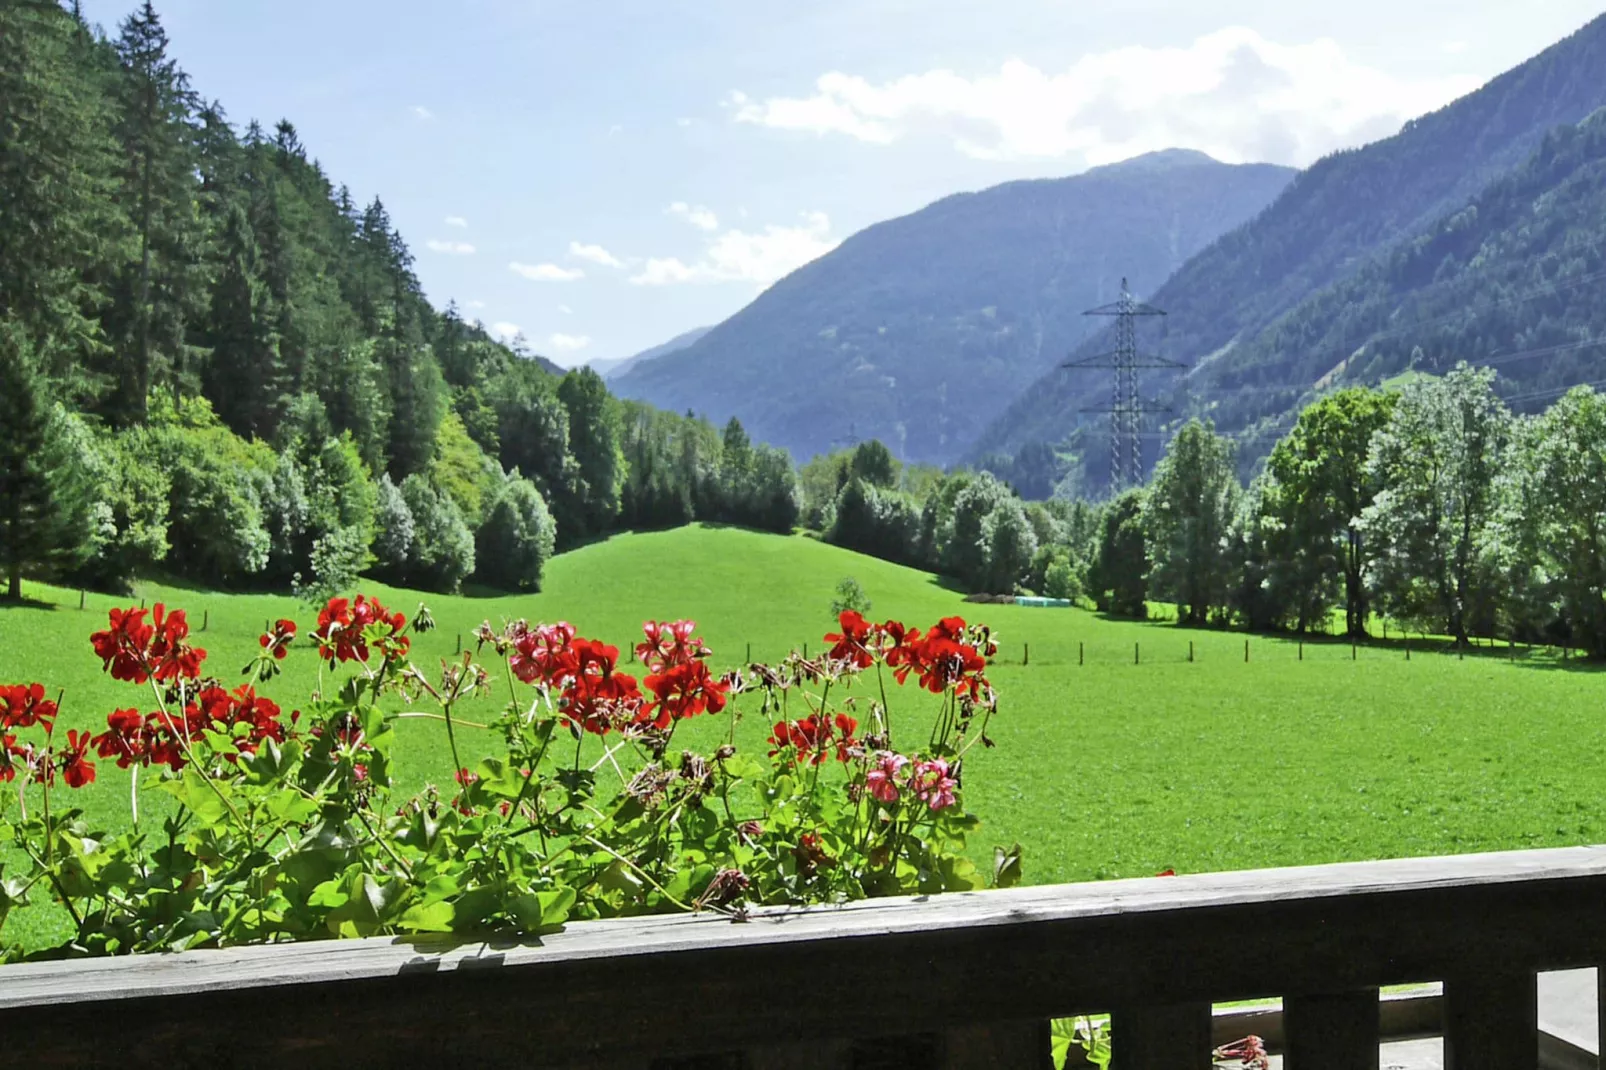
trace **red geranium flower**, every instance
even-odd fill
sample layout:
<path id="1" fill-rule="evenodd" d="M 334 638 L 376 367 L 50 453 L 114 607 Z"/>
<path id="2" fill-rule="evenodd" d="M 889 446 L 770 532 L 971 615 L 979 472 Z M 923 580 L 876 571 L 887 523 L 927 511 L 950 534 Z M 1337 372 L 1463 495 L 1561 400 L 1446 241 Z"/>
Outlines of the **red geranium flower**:
<path id="1" fill-rule="evenodd" d="M 91 635 L 92 647 L 114 679 L 141 684 L 154 677 L 158 681 L 167 682 L 180 678 L 192 680 L 199 678 L 201 664 L 208 655 L 204 649 L 190 646 L 186 641 L 189 633 L 186 615 L 183 610 L 167 611 L 164 603 L 156 603 L 151 612 L 151 623 L 146 623 L 146 609 L 112 609 L 109 613 L 109 629 Z"/>
<path id="2" fill-rule="evenodd" d="M 562 714 L 567 722 L 599 736 L 636 718 L 641 705 L 641 696 L 636 679 L 631 675 L 615 671 L 619 652 L 617 647 L 606 645 L 596 640 L 576 639 L 571 646 L 573 669 L 562 694 Z"/>
<path id="3" fill-rule="evenodd" d="M 44 686 L 38 683 L 23 685 L 0 686 L 0 728 L 28 728 L 42 723 L 48 733 L 52 728 L 58 709 L 57 703 L 46 699 Z"/>
<path id="4" fill-rule="evenodd" d="M 849 662 L 859 669 L 869 668 L 874 663 L 874 655 L 868 647 L 876 630 L 858 611 L 850 609 L 842 612 L 839 616 L 840 633 L 827 633 L 824 637 L 825 642 L 833 644 L 828 656 L 833 660 Z"/>
<path id="5" fill-rule="evenodd" d="M 151 741 L 146 730 L 146 722 L 137 709 L 114 710 L 107 718 L 108 730 L 91 740 L 101 758 L 115 758 L 119 768 L 128 768 L 133 764 L 146 762 Z"/>
<path id="6" fill-rule="evenodd" d="M 566 622 L 540 626 L 532 630 L 521 622 L 516 627 L 512 650 L 509 655 L 510 666 L 515 675 L 525 683 L 538 683 L 550 687 L 556 687 L 575 671 L 575 659 L 571 646 L 576 634 L 573 626 Z"/>
<path id="7" fill-rule="evenodd" d="M 773 745 L 768 755 L 774 757 L 787 747 L 794 749 L 799 760 L 806 760 L 809 765 L 820 765 L 834 745 L 838 761 L 846 762 L 849 757 L 848 748 L 858 743 L 854 736 L 859 722 L 843 714 L 838 714 L 831 720 L 815 713 L 805 718 L 788 722 L 784 721 L 775 723 L 769 742 Z"/>
<path id="8" fill-rule="evenodd" d="M 69 730 L 67 748 L 61 754 L 61 770 L 64 781 L 72 788 L 78 789 L 94 781 L 96 774 L 95 764 L 85 757 L 91 743 L 90 733 L 76 730 Z"/>
<path id="9" fill-rule="evenodd" d="M 711 674 L 703 660 L 692 660 L 668 665 L 646 677 L 645 687 L 653 696 L 642 708 L 636 719 L 637 723 L 650 723 L 659 730 L 667 729 L 671 722 L 707 712 L 717 714 L 725 708 L 729 684 Z"/>
<path id="10" fill-rule="evenodd" d="M 353 603 L 338 597 L 332 598 L 320 612 L 314 638 L 319 645 L 320 656 L 332 663 L 354 660 L 365 662 L 369 659 L 369 643 L 386 661 L 405 657 L 410 648 L 410 641 L 403 633 L 407 620 L 401 612 L 392 613 L 376 599 L 359 594 Z"/>
<path id="11" fill-rule="evenodd" d="M 919 667 L 920 661 L 919 657 L 921 634 L 919 629 L 908 629 L 901 622 L 889 620 L 880 627 L 880 638 L 886 665 L 893 670 L 898 683 L 902 684 L 911 671 Z"/>
<path id="12" fill-rule="evenodd" d="M 271 632 L 265 633 L 259 637 L 259 645 L 277 660 L 282 660 L 286 657 L 289 645 L 296 635 L 297 627 L 293 621 L 286 619 L 276 621 Z"/>
<path id="13" fill-rule="evenodd" d="M 661 673 L 671 667 L 707 657 L 711 652 L 701 637 L 694 635 L 695 623 L 689 619 L 672 622 L 645 622 L 642 628 L 647 640 L 636 646 L 636 654 L 652 673 Z"/>
<path id="14" fill-rule="evenodd" d="M 17 765 L 25 765 L 25 758 L 22 748 L 17 745 L 15 735 L 7 734 L 0 734 L 0 783 L 9 783 L 15 778 Z"/>

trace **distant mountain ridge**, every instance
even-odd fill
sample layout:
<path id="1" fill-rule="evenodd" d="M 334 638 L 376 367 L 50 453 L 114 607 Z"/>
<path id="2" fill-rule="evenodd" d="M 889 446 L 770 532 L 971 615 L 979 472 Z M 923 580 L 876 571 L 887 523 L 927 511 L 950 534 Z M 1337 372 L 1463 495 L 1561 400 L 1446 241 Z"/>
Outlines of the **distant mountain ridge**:
<path id="1" fill-rule="evenodd" d="M 712 326 L 704 326 L 684 332 L 665 342 L 624 358 L 593 360 L 587 365 L 605 379 L 612 379 L 623 374 L 638 364 L 690 346 L 712 330 Z"/>
<path id="2" fill-rule="evenodd" d="M 719 421 L 737 414 L 755 438 L 787 447 L 801 462 L 850 434 L 879 437 L 903 458 L 944 463 L 955 461 L 1011 399 L 1088 333 L 1083 309 L 1112 299 L 1124 274 L 1138 288 L 1157 286 L 1200 248 L 1262 211 L 1292 179 L 1293 170 L 1265 164 L 1227 165 L 1193 151 L 1167 150 L 1061 179 L 1020 181 L 944 198 L 910 215 L 873 225 L 779 282 L 693 344 L 614 374 L 615 391 L 674 411 L 695 410 Z"/>
<path id="3" fill-rule="evenodd" d="M 1602 16 L 1542 53 L 1438 111 L 1407 123 L 1397 135 L 1361 148 L 1332 154 L 1299 175 L 1264 213 L 1205 248 L 1146 299 L 1166 311 L 1163 354 L 1196 366 L 1175 396 L 1191 411 L 1243 419 L 1265 414 L 1265 406 L 1234 406 L 1230 395 L 1261 390 L 1289 405 L 1331 368 L 1308 367 L 1300 356 L 1316 340 L 1293 326 L 1310 322 L 1294 315 L 1304 301 L 1322 299 L 1327 287 L 1346 281 L 1459 211 L 1496 180 L 1522 166 L 1549 130 L 1579 122 L 1606 102 L 1606 16 Z M 1029 386 L 990 425 L 972 446 L 970 456 L 1017 449 L 1029 442 L 1064 442 L 1068 428 L 1089 422 L 1076 411 L 1108 389 L 1104 377 L 1053 370 Z M 1083 462 L 1102 474 L 1104 445 L 1084 449 Z M 1109 343 L 1103 335 L 1086 341 L 1074 355 L 1084 357 Z M 1170 383 L 1156 376 L 1147 382 L 1153 394 L 1171 393 Z"/>

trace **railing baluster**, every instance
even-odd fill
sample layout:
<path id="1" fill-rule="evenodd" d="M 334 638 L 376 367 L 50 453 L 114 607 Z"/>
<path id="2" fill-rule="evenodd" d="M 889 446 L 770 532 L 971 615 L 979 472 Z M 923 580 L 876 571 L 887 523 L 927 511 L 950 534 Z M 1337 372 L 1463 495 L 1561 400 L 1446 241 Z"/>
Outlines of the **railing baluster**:
<path id="1" fill-rule="evenodd" d="M 1112 1058 L 1111 1070 L 1208 1070 L 1211 1066 L 1211 1005 L 1207 1002 L 1192 1002 L 1181 1004 L 1124 1008 L 1111 1013 Z"/>
<path id="2" fill-rule="evenodd" d="M 1537 1003 L 1537 973 L 1532 970 L 1505 970 L 1496 966 L 1480 972 L 1471 971 L 1444 981 L 1444 1070 L 1532 1070 L 1537 1066 L 1538 1050 Z"/>
<path id="3" fill-rule="evenodd" d="M 1288 1070 L 1378 1070 L 1380 1055 L 1379 991 L 1375 987 L 1343 993 L 1286 997 L 1283 1006 Z"/>

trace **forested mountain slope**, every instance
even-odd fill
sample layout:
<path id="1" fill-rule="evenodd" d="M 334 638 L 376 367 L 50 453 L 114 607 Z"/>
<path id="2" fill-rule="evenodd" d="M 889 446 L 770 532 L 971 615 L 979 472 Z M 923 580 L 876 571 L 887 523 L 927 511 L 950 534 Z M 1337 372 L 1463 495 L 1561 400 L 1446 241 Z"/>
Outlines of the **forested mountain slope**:
<path id="1" fill-rule="evenodd" d="M 797 513 L 795 476 L 784 454 L 703 423 L 614 398 L 591 370 L 566 373 L 426 300 L 408 248 L 378 196 L 361 205 L 310 156 L 291 123 L 234 125 L 220 104 L 201 97 L 175 59 L 159 15 L 147 1 L 108 35 L 51 0 L 0 3 L 0 573 L 14 596 L 24 574 L 116 588 L 151 570 L 231 587 L 346 586 L 365 570 L 408 585 L 451 590 L 467 577 L 508 589 L 537 587 L 546 555 L 627 524 L 674 524 L 701 517 L 789 530 Z"/>
<path id="2" fill-rule="evenodd" d="M 1242 346 L 1205 369 L 1212 389 L 1194 394 L 1193 409 L 1210 415 L 1224 428 L 1244 428 L 1266 420 L 1265 437 L 1308 385 L 1374 384 L 1406 371 L 1443 372 L 1460 360 L 1497 367 L 1503 393 L 1518 403 L 1548 401 L 1568 386 L 1606 377 L 1606 108 L 1580 123 L 1550 132 L 1530 159 L 1461 209 L 1362 268 L 1353 277 L 1317 293 Z M 1276 383 L 1297 384 L 1284 391 L 1271 388 Z"/>
<path id="3" fill-rule="evenodd" d="M 1112 299 L 1124 274 L 1138 287 L 1153 287 L 1213 239 L 1255 215 L 1283 189 L 1293 172 L 1269 165 L 1228 166 L 1195 152 L 1168 150 L 1064 179 L 1016 182 L 943 199 L 918 212 L 868 228 L 784 279 L 690 347 L 637 366 L 614 380 L 615 390 L 677 412 L 692 408 L 717 420 L 736 414 L 756 437 L 789 448 L 800 462 L 849 436 L 880 437 L 905 459 L 948 463 L 958 458 L 992 417 L 1027 384 L 1058 361 L 1089 328 L 1082 310 Z"/>
<path id="4" fill-rule="evenodd" d="M 1138 289 L 1168 314 L 1158 344 L 1165 355 L 1202 368 L 1193 378 L 1198 389 L 1213 387 L 1211 364 L 1222 362 L 1311 294 L 1356 272 L 1372 258 L 1460 208 L 1487 185 L 1524 161 L 1551 128 L 1578 122 L 1606 102 L 1606 19 L 1605 15 L 1530 60 L 1444 108 L 1409 123 L 1394 137 L 1324 158 L 1298 176 L 1264 213 L 1204 249 L 1158 289 Z M 1108 386 L 1099 376 L 1055 370 L 1030 386 L 986 430 L 971 453 L 1015 449 L 1028 442 L 1060 442 L 1088 398 L 1101 398 Z M 1233 381 L 1295 385 L 1274 361 L 1261 375 L 1232 359 Z M 1084 356 L 1107 344 L 1105 338 L 1085 342 L 1075 356 Z M 1102 475 L 1101 457 L 1092 466 Z"/>

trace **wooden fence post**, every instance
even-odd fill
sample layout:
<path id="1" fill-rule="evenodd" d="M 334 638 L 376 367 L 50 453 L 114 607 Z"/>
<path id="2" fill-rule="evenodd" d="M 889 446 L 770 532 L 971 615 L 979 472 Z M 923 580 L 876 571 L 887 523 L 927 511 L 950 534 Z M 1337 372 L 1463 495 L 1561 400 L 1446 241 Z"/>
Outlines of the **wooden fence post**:
<path id="1" fill-rule="evenodd" d="M 86 596 L 85 591 L 81 589 L 80 594 L 80 601 L 79 610 L 81 611 L 85 609 L 85 600 Z"/>
<path id="2" fill-rule="evenodd" d="M 751 648 L 751 643 L 749 640 L 746 645 L 746 664 L 751 665 L 752 663 Z"/>
<path id="3" fill-rule="evenodd" d="M 1136 640 L 1134 643 L 1134 664 L 1140 664 L 1139 649 L 1139 644 Z"/>
<path id="4" fill-rule="evenodd" d="M 1244 659 L 1245 663 L 1249 663 L 1250 659 L 1250 640 L 1246 638 L 1244 646 Z"/>
<path id="5" fill-rule="evenodd" d="M 459 632 L 456 637 L 456 654 L 462 654 L 462 636 Z"/>
<path id="6" fill-rule="evenodd" d="M 1355 659 L 1355 642 L 1352 638 L 1349 645 L 1349 659 L 1354 662 Z"/>
<path id="7" fill-rule="evenodd" d="M 1195 659 L 1194 648 L 1194 640 L 1189 640 L 1189 653 L 1188 657 L 1189 663 L 1193 663 Z"/>
<path id="8" fill-rule="evenodd" d="M 1303 658 L 1303 639 L 1301 635 L 1298 644 L 1298 660 L 1302 662 Z"/>
<path id="9" fill-rule="evenodd" d="M 1023 660 L 1022 662 L 1023 666 L 1029 665 L 1029 644 L 1023 644 Z"/>
<path id="10" fill-rule="evenodd" d="M 209 625 L 209 609 L 203 609 L 203 622 L 201 627 L 201 631 L 206 631 Z"/>
<path id="11" fill-rule="evenodd" d="M 1085 643 L 1079 640 L 1079 666 L 1084 665 L 1085 663 Z"/>

